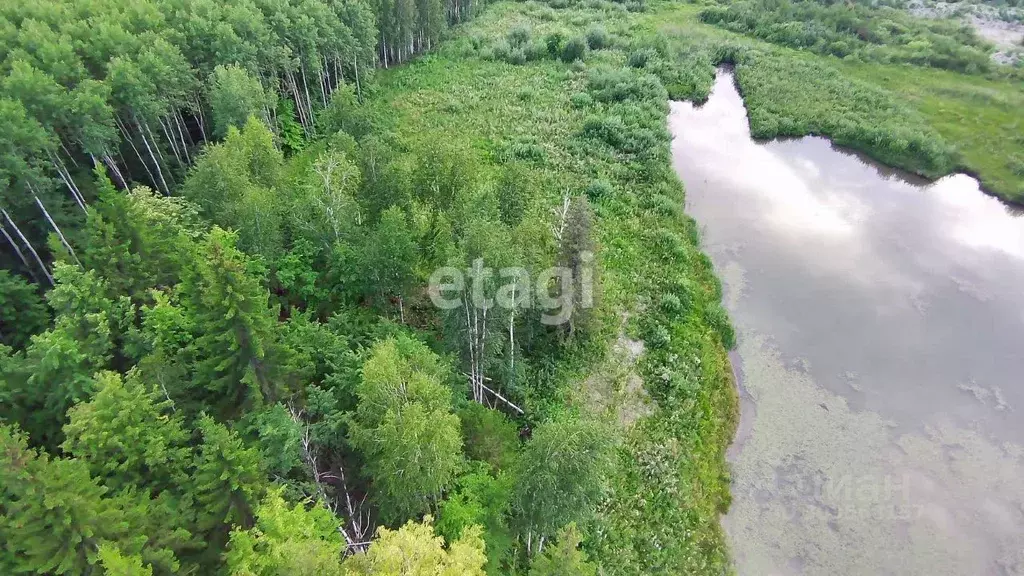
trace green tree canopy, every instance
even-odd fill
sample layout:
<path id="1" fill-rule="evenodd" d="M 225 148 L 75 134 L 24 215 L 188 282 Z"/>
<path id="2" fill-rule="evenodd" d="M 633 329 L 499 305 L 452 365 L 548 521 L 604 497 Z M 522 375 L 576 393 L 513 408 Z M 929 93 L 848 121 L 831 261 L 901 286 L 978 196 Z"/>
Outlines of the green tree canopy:
<path id="1" fill-rule="evenodd" d="M 362 369 L 362 379 L 356 390 L 358 401 L 351 428 L 351 441 L 363 454 L 382 516 L 387 522 L 398 523 L 429 511 L 445 488 L 449 486 L 462 460 L 462 451 L 459 419 L 452 412 L 452 393 L 445 383 L 447 371 L 437 356 L 422 344 L 405 335 L 376 343 Z"/>

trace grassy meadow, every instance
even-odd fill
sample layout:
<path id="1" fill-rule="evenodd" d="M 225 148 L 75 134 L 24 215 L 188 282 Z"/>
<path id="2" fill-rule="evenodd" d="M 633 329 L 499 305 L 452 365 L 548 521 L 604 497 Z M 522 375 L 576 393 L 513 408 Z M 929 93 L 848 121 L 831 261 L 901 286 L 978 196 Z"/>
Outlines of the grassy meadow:
<path id="1" fill-rule="evenodd" d="M 590 346 L 581 346 L 559 359 L 548 392 L 536 392 L 530 405 L 557 410 L 563 400 L 598 417 L 618 423 L 624 434 L 610 490 L 592 526 L 586 547 L 599 564 L 614 574 L 721 573 L 729 564 L 718 516 L 728 505 L 728 474 L 723 456 L 737 421 L 735 394 L 726 352 L 732 337 L 709 259 L 700 252 L 696 224 L 682 213 L 683 188 L 670 167 L 666 121 L 668 93 L 646 68 L 671 67 L 668 55 L 642 45 L 643 26 L 636 15 L 610 3 L 564 11 L 533 2 L 495 4 L 436 53 L 400 68 L 379 73 L 377 90 L 367 99 L 377 117 L 389 116 L 400 146 L 412 150 L 435 142 L 463 146 L 496 172 L 514 165 L 531 187 L 530 210 L 544 213 L 557 207 L 564 193 L 586 193 L 596 210 L 600 267 L 599 328 Z M 564 45 L 591 32 L 584 59 L 565 63 L 556 50 L 517 64 L 494 57 L 495 44 L 513 34 L 520 43 L 547 46 L 557 36 Z M 627 64 L 633 51 L 651 51 L 644 68 Z M 624 343 L 644 341 L 643 355 L 623 353 Z"/>
<path id="2" fill-rule="evenodd" d="M 729 569 L 728 550 L 717 518 L 728 506 L 728 470 L 723 456 L 737 421 L 735 394 L 726 352 L 733 340 L 709 260 L 701 253 L 696 224 L 682 212 L 684 190 L 670 167 L 665 119 L 667 99 L 705 100 L 718 64 L 734 64 L 756 138 L 821 134 L 891 165 L 936 178 L 960 168 L 979 174 L 987 189 L 1008 199 L 1023 199 L 1018 121 L 1021 93 L 1015 82 L 910 66 L 852 62 L 775 45 L 699 22 L 700 4 L 656 3 L 640 8 L 600 1 L 577 4 L 496 3 L 432 54 L 395 69 L 382 71 L 367 101 L 375 118 L 387 118 L 399 150 L 418 150 L 438 142 L 463 147 L 497 174 L 513 166 L 531 189 L 530 211 L 541 213 L 555 209 L 564 194 L 586 193 L 595 208 L 601 258 L 600 327 L 590 342 L 559 358 L 551 370 L 551 384 L 533 390 L 532 406 L 557 410 L 563 402 L 619 423 L 625 435 L 611 488 L 584 544 L 595 560 L 613 574 L 718 573 Z M 579 59 L 564 53 L 574 41 L 587 44 Z M 641 355 L 622 351 L 642 340 Z"/>

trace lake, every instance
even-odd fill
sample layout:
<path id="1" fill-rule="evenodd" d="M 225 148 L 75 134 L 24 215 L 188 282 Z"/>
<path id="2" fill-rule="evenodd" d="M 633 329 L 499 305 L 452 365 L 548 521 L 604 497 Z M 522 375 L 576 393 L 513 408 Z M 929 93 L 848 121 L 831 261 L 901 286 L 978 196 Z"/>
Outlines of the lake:
<path id="1" fill-rule="evenodd" d="M 1024 574 L 1024 220 L 1012 209 L 981 192 L 975 179 L 959 173 L 928 184 L 835 148 L 820 137 L 758 143 L 750 138 L 745 111 L 730 71 L 721 70 L 707 104 L 673 103 L 669 120 L 674 167 L 687 188 L 687 209 L 702 229 L 702 242 L 723 282 L 723 298 L 739 337 L 733 360 L 741 395 L 741 425 L 729 454 L 733 475 L 733 505 L 723 520 L 739 575 L 793 574 Z"/>

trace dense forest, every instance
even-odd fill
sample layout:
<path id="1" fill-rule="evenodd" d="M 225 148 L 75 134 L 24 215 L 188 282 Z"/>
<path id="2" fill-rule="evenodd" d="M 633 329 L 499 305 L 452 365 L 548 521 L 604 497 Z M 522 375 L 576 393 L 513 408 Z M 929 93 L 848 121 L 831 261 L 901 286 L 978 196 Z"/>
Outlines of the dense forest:
<path id="1" fill-rule="evenodd" d="M 719 516 L 730 505 L 725 451 L 736 425 L 736 394 L 727 351 L 736 341 L 696 223 L 683 213 L 683 189 L 671 167 L 665 117 L 669 98 L 704 100 L 719 64 L 734 64 L 757 136 L 823 133 L 895 165 L 938 177 L 963 163 L 957 141 L 914 104 L 853 67 L 881 53 L 845 28 L 864 14 L 830 5 L 776 10 L 777 23 L 820 18 L 821 40 L 792 47 L 712 16 L 760 9 L 753 6 L 607 0 L 481 3 L 431 0 L 118 0 L 18 2 L 0 6 L 2 44 L 0 228 L 0 574 L 461 575 L 722 574 L 730 565 Z M 893 51 L 946 28 L 915 27 L 894 15 Z M 922 74 L 951 73 L 934 63 L 886 56 Z M 864 59 L 838 61 L 831 46 L 841 41 Z M 999 162 L 1015 145 L 991 137 Z M 955 50 L 978 49 L 967 34 Z"/>
<path id="2" fill-rule="evenodd" d="M 658 79 L 630 67 L 596 70 L 575 100 L 609 108 L 608 117 L 591 112 L 578 135 L 562 140 L 563 152 L 594 160 L 587 150 L 608 147 L 600 166 L 563 175 L 538 142 L 523 134 L 485 150 L 396 120 L 384 70 L 436 47 L 448 29 L 480 11 L 469 2 L 124 2 L 93 2 L 13 3 L 3 7 L 4 265 L 0 278 L 0 475 L 0 571 L 6 574 L 595 574 L 599 563 L 629 574 L 648 566 L 699 566 L 691 535 L 711 536 L 714 564 L 725 562 L 716 520 L 725 494 L 722 454 L 734 416 L 723 346 L 731 337 L 707 260 L 697 252 L 693 223 L 680 219 L 680 187 L 668 165 L 663 119 L 666 94 Z M 680 376 L 663 384 L 664 406 L 631 436 L 607 404 L 591 405 L 583 381 L 614 370 L 602 360 L 620 332 L 621 301 L 665 293 L 628 331 L 649 331 L 650 359 L 628 370 Z M 645 185 L 665 225 L 622 221 L 638 231 L 653 231 L 673 263 L 645 276 L 645 294 L 623 292 L 615 245 L 605 266 L 597 204 L 640 197 Z M 587 52 L 611 48 L 612 36 L 596 25 L 586 32 L 550 34 L 543 45 L 547 65 L 579 75 Z M 656 456 L 662 471 L 645 471 L 637 454 L 673 444 L 676 456 Z M 673 422 L 663 416 L 699 398 L 709 408 Z M 671 391 L 706 373 L 713 386 L 675 398 Z M 671 488 L 682 479 L 716 495 L 702 498 Z M 526 28 L 510 32 L 510 51 L 532 42 Z M 469 285 L 462 291 L 434 278 L 446 269 Z M 619 9 L 610 3 L 588 14 L 594 20 Z M 474 60 L 481 66 L 496 66 L 501 53 Z M 702 421 L 714 434 L 699 434 L 689 427 Z M 707 462 L 696 470 L 684 452 Z"/>

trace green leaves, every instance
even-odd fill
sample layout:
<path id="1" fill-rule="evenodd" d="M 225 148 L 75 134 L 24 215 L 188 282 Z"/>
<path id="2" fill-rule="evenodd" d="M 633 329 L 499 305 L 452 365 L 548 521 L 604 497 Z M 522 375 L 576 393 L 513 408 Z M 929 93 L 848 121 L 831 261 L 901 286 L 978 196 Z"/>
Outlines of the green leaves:
<path id="1" fill-rule="evenodd" d="M 430 525 L 432 519 L 428 516 L 423 523 L 410 522 L 397 530 L 379 529 L 374 543 L 367 552 L 354 555 L 344 562 L 345 576 L 484 576 L 483 567 L 486 560 L 484 553 L 485 544 L 481 538 L 479 528 L 468 529 L 457 541 L 450 542 L 446 550 L 443 538 L 435 536 Z"/>
<path id="2" fill-rule="evenodd" d="M 62 446 L 64 452 L 81 458 L 88 463 L 93 475 L 103 480 L 104 484 L 116 491 L 132 486 L 145 486 L 157 492 L 176 488 L 187 479 L 191 453 L 188 447 L 189 435 L 173 411 L 173 403 L 157 390 L 149 389 L 141 382 L 136 372 L 123 379 L 118 373 L 103 372 L 96 375 L 93 398 L 71 408 L 68 413 L 69 422 L 64 428 L 66 439 Z"/>
<path id="3" fill-rule="evenodd" d="M 233 64 L 216 66 L 208 81 L 208 96 L 215 135 L 219 138 L 226 136 L 230 127 L 241 129 L 251 117 L 260 118 L 265 124 L 270 122 L 266 116 L 271 104 L 259 80 L 253 77 L 243 67 Z"/>
<path id="4" fill-rule="evenodd" d="M 38 293 L 38 288 L 6 270 L 0 270 L 0 330 L 0 343 L 19 349 L 27 344 L 31 336 L 45 329 L 49 319 L 48 311 Z"/>
<path id="5" fill-rule="evenodd" d="M 237 529 L 231 533 L 229 549 L 226 555 L 227 573 L 236 576 L 324 576 L 342 574 L 341 559 L 344 544 L 338 529 L 339 520 L 319 504 L 314 504 L 308 511 L 302 503 L 291 505 L 284 500 L 279 490 L 272 490 L 262 501 L 256 511 L 257 520 L 254 526 L 247 530 Z"/>
<path id="6" fill-rule="evenodd" d="M 582 539 L 579 532 L 574 523 L 569 525 L 559 533 L 556 543 L 548 546 L 532 563 L 529 576 L 596 576 L 598 568 L 595 564 L 588 562 L 587 554 L 578 548 Z"/>
<path id="7" fill-rule="evenodd" d="M 363 367 L 362 381 L 357 389 L 358 403 L 351 427 L 351 442 L 365 457 L 367 473 L 373 483 L 374 493 L 384 519 L 394 524 L 427 512 L 450 484 L 462 460 L 459 418 L 451 413 L 451 391 L 445 384 L 446 370 L 435 355 L 423 345 L 405 336 L 377 343 Z"/>
<path id="8" fill-rule="evenodd" d="M 237 435 L 208 416 L 204 415 L 198 421 L 203 443 L 200 448 L 190 489 L 195 499 L 197 515 L 197 527 L 210 538 L 209 552 L 216 554 L 223 545 L 232 526 L 237 525 L 247 528 L 252 525 L 254 509 L 265 491 L 267 482 L 258 451 L 245 445 Z"/>
<path id="9" fill-rule="evenodd" d="M 515 522 L 521 536 L 536 538 L 553 535 L 560 528 L 571 522 L 583 520 L 592 512 L 603 493 L 606 475 L 609 469 L 614 439 L 609 429 L 596 421 L 568 416 L 561 416 L 551 421 L 541 424 L 534 431 L 531 441 L 526 445 L 515 474 L 517 479 L 513 506 Z"/>
<path id="10" fill-rule="evenodd" d="M 15 429 L 0 424 L 0 540 L 4 547 L 0 559 L 0 571 L 11 574 L 25 573 L 86 574 L 97 561 L 97 546 L 106 539 L 137 550 L 140 544 L 139 539 L 130 532 L 122 514 L 104 496 L 107 491 L 91 478 L 84 462 L 76 460 L 53 459 L 28 447 L 25 437 Z"/>
<path id="11" fill-rule="evenodd" d="M 277 195 L 281 188 L 282 154 L 274 145 L 273 135 L 264 123 L 250 116 L 240 130 L 231 127 L 224 142 L 205 148 L 182 189 L 183 195 L 199 206 L 205 216 L 215 223 L 238 231 L 240 247 L 251 253 L 260 254 L 272 263 L 282 251 L 283 218 L 288 206 L 280 201 Z"/>
<path id="12" fill-rule="evenodd" d="M 179 289 L 198 336 L 189 346 L 198 360 L 195 366 L 194 382 L 223 415 L 237 415 L 244 410 L 277 399 L 279 382 L 274 376 L 274 371 L 281 358 L 276 342 L 277 311 L 268 306 L 269 295 L 260 279 L 250 274 L 248 258 L 235 247 L 235 235 L 215 227 L 198 250 L 194 267 L 189 269 Z"/>

